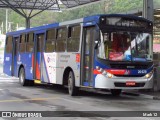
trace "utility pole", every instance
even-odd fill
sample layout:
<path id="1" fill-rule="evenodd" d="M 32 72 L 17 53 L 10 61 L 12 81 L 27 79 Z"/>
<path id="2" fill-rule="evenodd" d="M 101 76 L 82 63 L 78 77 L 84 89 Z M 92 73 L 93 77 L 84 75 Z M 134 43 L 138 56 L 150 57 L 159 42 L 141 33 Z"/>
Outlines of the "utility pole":
<path id="1" fill-rule="evenodd" d="M 143 0 L 143 17 L 153 22 L 154 20 L 154 11 L 153 0 Z"/>
<path id="2" fill-rule="evenodd" d="M 6 34 L 8 31 L 8 9 L 6 9 Z"/>
<path id="3" fill-rule="evenodd" d="M 16 30 L 18 30 L 19 26 L 17 22 Z"/>
<path id="4" fill-rule="evenodd" d="M 8 31 L 11 32 L 12 30 L 12 26 L 13 22 L 8 22 Z"/>
<path id="5" fill-rule="evenodd" d="M 1 28 L 1 34 L 3 34 L 3 26 L 4 28 L 3 23 L 2 21 Z"/>

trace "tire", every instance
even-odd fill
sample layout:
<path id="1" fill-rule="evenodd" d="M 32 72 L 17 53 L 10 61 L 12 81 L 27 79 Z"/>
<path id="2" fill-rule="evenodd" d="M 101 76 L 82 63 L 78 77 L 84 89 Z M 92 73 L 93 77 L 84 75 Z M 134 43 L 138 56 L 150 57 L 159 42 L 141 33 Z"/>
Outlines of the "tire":
<path id="1" fill-rule="evenodd" d="M 120 89 L 111 89 L 111 92 L 113 96 L 119 96 L 121 94 L 122 90 Z"/>
<path id="2" fill-rule="evenodd" d="M 29 85 L 29 80 L 28 82 L 25 78 L 25 73 L 24 68 L 22 68 L 20 69 L 19 78 L 19 82 L 22 86 L 26 86 Z"/>
<path id="3" fill-rule="evenodd" d="M 68 89 L 69 95 L 73 96 L 77 95 L 78 91 L 78 89 L 75 85 L 75 79 L 73 71 L 70 71 L 68 77 Z"/>

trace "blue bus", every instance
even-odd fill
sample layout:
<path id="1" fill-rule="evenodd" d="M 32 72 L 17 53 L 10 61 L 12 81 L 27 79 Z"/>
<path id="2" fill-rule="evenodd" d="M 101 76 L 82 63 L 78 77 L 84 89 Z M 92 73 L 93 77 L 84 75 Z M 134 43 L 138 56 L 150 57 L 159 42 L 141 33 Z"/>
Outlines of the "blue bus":
<path id="1" fill-rule="evenodd" d="M 113 95 L 119 95 L 123 89 L 149 89 L 153 87 L 153 48 L 152 46 L 153 42 L 152 35 L 153 26 L 152 22 L 144 18 L 131 15 L 117 14 L 105 14 L 103 15 L 98 15 L 90 16 L 79 19 L 59 23 L 55 23 L 38 27 L 7 33 L 4 57 L 4 73 L 11 76 L 19 77 L 19 81 L 22 86 L 34 85 L 34 83 L 44 84 L 42 83 L 57 84 L 68 86 L 69 95 L 76 95 L 79 88 L 109 89 Z"/>

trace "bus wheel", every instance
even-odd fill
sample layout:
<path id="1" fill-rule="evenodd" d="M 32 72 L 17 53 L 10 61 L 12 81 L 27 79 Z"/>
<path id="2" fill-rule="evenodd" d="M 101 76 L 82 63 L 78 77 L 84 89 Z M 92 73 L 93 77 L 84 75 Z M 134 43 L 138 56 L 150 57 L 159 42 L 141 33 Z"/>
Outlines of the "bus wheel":
<path id="1" fill-rule="evenodd" d="M 119 96 L 120 95 L 122 90 L 120 89 L 111 89 L 111 92 L 113 96 Z"/>
<path id="2" fill-rule="evenodd" d="M 77 95 L 78 88 L 75 86 L 75 80 L 74 73 L 71 71 L 70 70 L 68 77 L 68 90 L 70 95 L 73 96 Z"/>
<path id="3" fill-rule="evenodd" d="M 19 78 L 19 83 L 23 86 L 27 86 L 28 85 L 28 81 L 26 81 L 25 77 L 25 73 L 24 68 L 22 68 L 20 69 Z"/>

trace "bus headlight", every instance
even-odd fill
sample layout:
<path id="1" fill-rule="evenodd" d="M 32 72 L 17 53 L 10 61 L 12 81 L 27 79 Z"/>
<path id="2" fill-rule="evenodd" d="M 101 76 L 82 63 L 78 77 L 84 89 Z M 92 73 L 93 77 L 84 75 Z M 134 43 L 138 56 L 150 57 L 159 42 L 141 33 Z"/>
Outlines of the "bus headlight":
<path id="1" fill-rule="evenodd" d="M 114 75 L 110 73 L 103 69 L 98 66 L 96 66 L 97 71 L 99 72 L 103 75 L 109 77 L 107 78 L 112 78 L 113 76 Z"/>
<path id="2" fill-rule="evenodd" d="M 113 76 L 113 74 L 109 73 L 107 73 L 107 77 L 110 78 L 114 77 Z"/>
<path id="3" fill-rule="evenodd" d="M 102 73 L 102 75 L 107 75 L 107 72 L 104 70 Z"/>
<path id="4" fill-rule="evenodd" d="M 152 76 L 153 72 L 153 69 L 151 72 L 145 75 L 145 78 L 150 78 Z"/>

